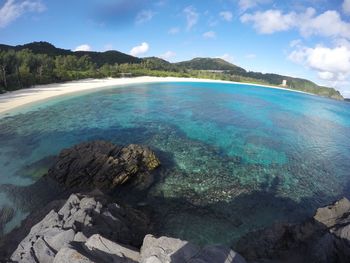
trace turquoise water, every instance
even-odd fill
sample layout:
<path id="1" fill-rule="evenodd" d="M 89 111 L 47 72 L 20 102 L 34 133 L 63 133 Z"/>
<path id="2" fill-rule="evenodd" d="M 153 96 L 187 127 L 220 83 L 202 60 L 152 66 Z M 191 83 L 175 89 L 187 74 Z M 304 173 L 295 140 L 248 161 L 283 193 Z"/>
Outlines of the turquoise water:
<path id="1" fill-rule="evenodd" d="M 244 233 L 282 221 L 298 221 L 313 213 L 314 209 L 344 195 L 350 196 L 350 104 L 309 95 L 281 90 L 234 84 L 182 83 L 161 83 L 104 89 L 94 93 L 58 99 L 32 106 L 0 119 L 0 184 L 31 185 L 46 170 L 50 162 L 48 157 L 57 154 L 60 150 L 86 140 L 103 139 L 119 144 L 139 143 L 151 146 L 158 154 L 163 164 L 156 176 L 156 182 L 146 194 L 129 193 L 135 203 L 142 202 L 152 211 L 156 232 L 188 239 L 204 244 L 213 243 L 233 244 Z M 6 203 L 15 206 L 17 211 L 16 218 L 6 226 L 8 230 L 31 209 L 17 205 L 7 192 L 0 193 L 0 206 Z"/>

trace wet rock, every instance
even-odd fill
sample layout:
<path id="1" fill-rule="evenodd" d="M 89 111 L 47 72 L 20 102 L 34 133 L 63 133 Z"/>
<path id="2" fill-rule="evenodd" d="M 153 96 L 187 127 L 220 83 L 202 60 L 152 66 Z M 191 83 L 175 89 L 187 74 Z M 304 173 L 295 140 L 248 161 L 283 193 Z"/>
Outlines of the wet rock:
<path id="1" fill-rule="evenodd" d="M 126 147 L 121 147 L 105 141 L 94 141 L 80 144 L 68 149 L 63 150 L 59 155 L 57 161 L 49 171 L 46 176 L 52 178 L 69 189 L 76 188 L 92 189 L 97 188 L 104 190 L 110 190 L 131 180 L 135 180 L 141 182 L 151 174 L 149 172 L 157 168 L 161 164 L 155 155 L 148 147 L 132 144 Z"/>
<path id="2" fill-rule="evenodd" d="M 29 233 L 20 243 L 10 258 L 16 262 L 29 262 L 39 260 L 38 262 L 52 262 L 57 253 L 74 241 L 74 243 L 83 243 L 86 239 L 96 234 L 102 235 L 113 242 L 117 242 L 121 244 L 137 246 L 141 245 L 144 236 L 149 227 L 149 223 L 147 217 L 142 213 L 131 208 L 114 203 L 109 201 L 107 197 L 97 192 L 92 195 L 72 194 L 62 207 L 58 211 L 52 210 L 39 223 L 32 227 Z"/>

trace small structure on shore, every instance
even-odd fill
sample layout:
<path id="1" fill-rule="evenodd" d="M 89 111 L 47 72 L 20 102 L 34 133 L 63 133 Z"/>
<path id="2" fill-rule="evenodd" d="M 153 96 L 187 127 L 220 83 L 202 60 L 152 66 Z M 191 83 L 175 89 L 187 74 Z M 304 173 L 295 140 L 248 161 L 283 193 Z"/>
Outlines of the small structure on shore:
<path id="1" fill-rule="evenodd" d="M 123 78 L 130 77 L 132 77 L 132 73 L 119 73 L 119 76 Z"/>
<path id="2" fill-rule="evenodd" d="M 287 87 L 287 80 L 284 79 L 282 82 L 281 86 L 286 87 Z"/>

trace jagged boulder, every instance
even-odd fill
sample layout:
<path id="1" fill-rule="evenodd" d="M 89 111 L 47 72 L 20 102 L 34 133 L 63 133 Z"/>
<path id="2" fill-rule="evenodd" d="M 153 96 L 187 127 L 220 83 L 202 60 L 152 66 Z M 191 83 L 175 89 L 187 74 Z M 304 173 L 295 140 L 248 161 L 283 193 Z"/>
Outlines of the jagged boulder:
<path id="1" fill-rule="evenodd" d="M 149 229 L 149 222 L 146 216 L 142 213 L 134 209 L 111 202 L 103 195 L 97 192 L 90 195 L 72 194 L 59 211 L 51 210 L 46 217 L 33 227 L 30 232 L 22 241 L 12 255 L 11 258 L 14 262 L 53 262 L 56 255 L 62 248 L 66 248 L 71 243 L 84 243 L 92 236 L 97 233 L 102 235 L 112 241 L 127 245 L 140 246 L 144 236 Z"/>
<path id="2" fill-rule="evenodd" d="M 78 188 L 87 189 L 92 189 L 97 188 L 103 190 L 109 190 L 113 189 L 117 186 L 132 180 L 141 184 L 148 182 L 151 176 L 149 172 L 158 167 L 160 162 L 153 152 L 148 147 L 132 144 L 125 147 L 120 146 L 104 141 L 91 141 L 93 142 L 82 143 L 62 151 L 59 155 L 55 164 L 49 170 L 46 176 L 52 178 L 60 184 L 70 189 Z"/>

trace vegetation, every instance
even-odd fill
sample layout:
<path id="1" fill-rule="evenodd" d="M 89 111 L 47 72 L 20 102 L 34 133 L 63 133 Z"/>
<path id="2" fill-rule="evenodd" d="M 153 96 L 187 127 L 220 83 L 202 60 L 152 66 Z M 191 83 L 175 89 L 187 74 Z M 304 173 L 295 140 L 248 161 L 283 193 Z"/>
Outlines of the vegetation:
<path id="1" fill-rule="evenodd" d="M 209 58 L 198 58 L 188 61 L 177 63 L 170 63 L 162 59 L 154 57 L 140 59 L 116 51 L 98 52 L 85 52 L 81 51 L 77 52 L 57 48 L 50 44 L 45 42 L 36 42 L 24 45 L 12 47 L 5 45 L 0 45 L 0 91 L 4 92 L 7 91 L 29 87 L 38 84 L 43 84 L 88 78 L 120 77 L 127 73 L 132 76 L 136 76 L 187 77 L 214 79 L 241 82 L 247 82 L 277 86 L 281 84 L 283 80 L 287 80 L 288 86 L 290 88 L 336 99 L 343 99 L 339 92 L 331 88 L 321 87 L 310 81 L 302 79 L 283 76 L 275 74 L 264 74 L 256 72 L 249 72 L 244 69 L 218 58 L 213 59 Z"/>

